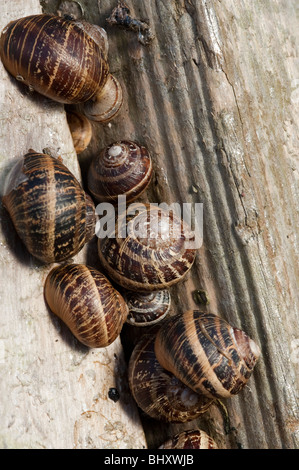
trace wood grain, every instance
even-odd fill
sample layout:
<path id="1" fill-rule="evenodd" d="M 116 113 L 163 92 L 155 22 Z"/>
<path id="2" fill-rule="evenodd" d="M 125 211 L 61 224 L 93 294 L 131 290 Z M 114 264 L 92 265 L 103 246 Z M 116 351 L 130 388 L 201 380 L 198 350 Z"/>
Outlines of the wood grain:
<path id="1" fill-rule="evenodd" d="M 1 204 L 0 209 L 0 297 L 1 301 L 0 338 L 0 369 L 1 377 L 0 390 L 1 396 L 0 421 L 0 448 L 71 448 L 144 448 L 146 444 L 136 407 L 128 391 L 125 362 L 122 347 L 119 339 L 107 348 L 99 349 L 90 349 L 78 343 L 67 328 L 47 308 L 44 300 L 43 287 L 47 274 L 53 265 L 44 266 L 30 256 L 16 234 L 7 213 Z M 1 123 L 0 134 L 1 148 L 0 157 L 1 197 L 5 177 L 9 168 L 16 159 L 32 148 L 39 152 L 46 147 L 50 147 L 61 156 L 66 165 L 80 180 L 80 171 L 63 106 L 29 92 L 8 75 L 1 63 L 0 68 L 0 107 Z M 0 25 L 1 30 L 11 19 L 42 12 L 38 0 L 14 0 L 2 6 Z M 120 398 L 116 403 L 108 396 L 110 388 L 117 388 Z M 87 255 L 85 250 L 74 258 L 78 262 L 84 262 Z"/>
<path id="2" fill-rule="evenodd" d="M 246 389 L 238 396 L 215 408 L 200 421 L 189 423 L 188 427 L 200 426 L 211 433 L 220 447 L 267 448 L 293 448 L 298 446 L 298 365 L 296 347 L 298 340 L 298 97 L 298 46 L 295 41 L 298 22 L 298 6 L 291 0 L 284 4 L 267 2 L 200 1 L 184 0 L 151 2 L 133 0 L 127 2 L 133 16 L 148 20 L 156 38 L 146 47 L 139 43 L 136 33 L 114 27 L 107 27 L 110 47 L 109 56 L 111 70 L 123 85 L 125 104 L 119 116 L 111 124 L 95 129 L 95 135 L 90 147 L 80 158 L 83 175 L 91 157 L 107 144 L 119 138 L 135 139 L 148 148 L 154 160 L 154 179 L 146 194 L 149 201 L 156 202 L 202 202 L 204 209 L 204 229 L 203 244 L 187 281 L 173 289 L 173 313 L 195 307 L 192 295 L 194 289 L 206 290 L 210 302 L 204 309 L 218 314 L 237 327 L 241 327 L 258 342 L 262 350 L 262 356 Z M 142 417 L 150 446 L 155 447 L 181 427 L 177 425 L 167 427 Z M 93 2 L 86 2 L 89 18 L 102 26 L 117 2 L 98 1 L 98 11 Z M 228 417 L 231 432 L 227 433 Z"/>
<path id="3" fill-rule="evenodd" d="M 154 178 L 143 200 L 154 202 L 202 202 L 204 210 L 203 244 L 187 280 L 173 289 L 172 313 L 196 307 L 192 294 L 195 288 L 205 290 L 210 301 L 203 309 L 218 314 L 235 326 L 243 329 L 261 346 L 262 356 L 246 388 L 237 396 L 217 404 L 199 420 L 182 425 L 164 425 L 141 414 L 148 447 L 155 448 L 178 431 L 200 427 L 212 436 L 220 448 L 298 448 L 299 427 L 298 402 L 298 225 L 298 76 L 298 7 L 295 0 L 285 2 L 216 0 L 126 1 L 135 17 L 148 20 L 155 37 L 147 47 L 141 44 L 136 33 L 107 25 L 105 20 L 116 5 L 116 0 L 82 0 L 86 19 L 106 28 L 108 33 L 110 70 L 123 85 L 124 105 L 118 117 L 107 125 L 93 124 L 94 135 L 90 146 L 79 157 L 83 181 L 93 155 L 112 142 L 121 139 L 135 140 L 146 146 L 153 157 Z M 17 317 L 13 316 L 14 334 L 2 326 L 5 348 L 14 345 L 11 353 L 22 367 L 10 377 L 8 390 L 14 390 L 10 397 L 17 411 L 5 416 L 6 446 L 16 441 L 24 447 L 28 414 L 20 413 L 19 393 L 25 394 L 27 403 L 42 415 L 49 417 L 52 428 L 65 422 L 67 403 L 59 396 L 60 417 L 55 420 L 55 392 L 60 384 L 62 390 L 69 388 L 74 396 L 74 386 L 60 380 L 59 371 L 42 380 L 39 367 L 53 367 L 53 348 L 47 331 L 36 329 L 35 307 L 39 312 L 40 280 L 39 291 L 25 289 L 20 269 L 11 270 L 22 303 Z M 59 351 L 54 357 L 69 372 L 86 357 L 80 349 L 72 349 L 57 336 Z M 29 141 L 47 127 L 47 117 L 36 112 L 36 101 L 31 100 L 35 123 L 28 140 L 27 125 L 21 126 L 22 143 L 27 151 Z M 21 150 L 10 125 L 18 119 L 22 104 L 18 99 L 3 134 L 13 156 Z M 76 426 L 76 444 L 94 443 L 82 430 L 86 421 L 94 422 L 96 414 L 90 412 L 88 402 Z M 2 255 L 5 266 L 14 260 L 17 241 L 9 235 L 2 238 Z M 122 333 L 126 361 L 130 355 L 134 343 L 142 333 L 128 325 Z M 137 447 L 139 441 L 134 437 L 134 444 L 117 427 L 116 421 L 107 420 L 106 427 L 122 445 Z M 38 429 L 38 442 L 49 447 L 48 430 L 36 421 L 29 426 Z M 96 255 L 95 243 L 90 243 L 86 259 L 96 267 L 100 267 Z M 82 391 L 95 377 L 84 369 L 79 383 Z M 102 351 L 98 361 L 113 371 L 113 358 Z M 5 304 L 14 305 L 16 293 L 2 287 Z M 52 130 L 51 144 L 64 151 L 68 134 L 61 143 Z M 39 354 L 28 362 L 23 341 Z M 60 1 L 41 2 L 48 11 L 56 11 Z M 20 251 L 18 265 L 28 262 L 25 253 Z M 133 413 L 128 421 L 138 427 L 138 417 Z M 6 106 L 14 100 L 11 90 L 4 101 Z M 57 110 L 62 119 L 61 108 L 47 102 L 48 108 Z M 111 437 L 103 446 L 117 445 Z M 30 276 L 43 268 L 31 267 Z M 44 397 L 52 397 L 50 408 Z M 114 380 L 111 373 L 102 379 Z M 21 315 L 23 328 L 18 322 Z M 48 319 L 46 311 L 41 316 Z"/>

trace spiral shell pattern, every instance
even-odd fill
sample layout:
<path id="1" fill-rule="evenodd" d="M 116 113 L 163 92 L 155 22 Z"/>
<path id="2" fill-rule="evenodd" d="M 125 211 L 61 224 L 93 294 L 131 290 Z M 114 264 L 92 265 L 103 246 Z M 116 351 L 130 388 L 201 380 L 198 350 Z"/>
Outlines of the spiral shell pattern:
<path id="1" fill-rule="evenodd" d="M 155 356 L 154 347 L 155 335 L 149 334 L 142 337 L 133 350 L 129 363 L 128 375 L 130 388 L 133 396 L 138 406 L 147 414 L 153 418 L 159 420 L 166 422 L 186 422 L 195 419 L 206 411 L 213 401 L 201 394 L 196 394 L 173 375 L 161 367 Z"/>
<path id="2" fill-rule="evenodd" d="M 144 204 L 136 206 L 140 209 L 138 214 L 131 215 L 126 212 L 126 220 L 119 219 L 116 225 L 114 236 L 109 233 L 104 237 L 98 239 L 98 251 L 101 264 L 109 276 L 116 282 L 128 290 L 138 290 L 144 292 L 165 289 L 182 280 L 192 266 L 196 253 L 195 249 L 187 247 L 188 242 L 193 240 L 193 235 L 186 226 L 186 224 L 171 211 L 167 212 L 155 206 Z"/>
<path id="3" fill-rule="evenodd" d="M 165 317 L 169 311 L 171 303 L 171 298 L 169 290 L 162 290 L 147 293 L 135 292 L 125 292 L 124 297 L 129 309 L 129 314 L 127 318 L 128 323 L 135 326 L 149 326 L 155 324 L 165 318 Z"/>
<path id="4" fill-rule="evenodd" d="M 158 449 L 219 449 L 216 443 L 208 434 L 201 430 L 188 430 L 182 432 L 175 435 L 170 439 L 164 442 Z"/>
<path id="5" fill-rule="evenodd" d="M 47 277 L 44 289 L 46 301 L 52 312 L 58 316 L 69 328 L 77 339 L 85 345 L 91 348 L 98 348 L 105 347 L 111 344 L 119 335 L 128 313 L 128 309 L 123 298 L 102 273 L 90 267 L 80 264 L 70 264 L 72 265 L 59 266 L 51 270 Z"/>
<path id="6" fill-rule="evenodd" d="M 41 94 L 56 101 L 64 103 L 79 103 L 87 101 L 103 88 L 107 79 L 109 68 L 105 57 L 106 53 L 99 46 L 76 22 L 61 17 L 44 14 L 25 17 L 11 22 L 4 28 L 0 40 L 0 53 L 3 64 L 10 74 Z"/>
<path id="7" fill-rule="evenodd" d="M 118 114 L 122 106 L 123 102 L 123 95 L 122 88 L 119 82 L 113 74 L 109 74 L 105 85 L 101 91 L 94 96 L 92 100 L 85 102 L 82 107 L 84 113 L 87 118 L 93 121 L 104 123 L 108 122 L 115 118 Z"/>
<path id="8" fill-rule="evenodd" d="M 67 119 L 71 134 L 72 135 L 73 143 L 76 153 L 79 154 L 83 152 L 88 146 L 91 140 L 92 136 L 92 127 L 90 122 L 85 116 L 80 113 L 73 111 L 67 111 Z"/>
<path id="9" fill-rule="evenodd" d="M 196 392 L 205 394 L 210 397 L 226 398 L 239 393 L 243 388 L 250 377 L 260 353 L 259 347 L 241 330 L 232 327 L 223 319 L 213 314 L 196 311 L 188 311 L 181 315 L 177 315 L 170 318 L 163 324 L 157 334 L 155 345 L 155 354 L 161 366 L 170 371 L 183 382 Z"/>
<path id="10" fill-rule="evenodd" d="M 152 162 L 149 153 L 145 147 L 131 141 L 122 140 L 109 145 L 92 161 L 88 175 L 88 189 L 96 200 L 116 203 L 119 195 L 126 195 L 126 202 L 131 202 L 143 193 L 147 187 L 151 179 L 152 173 Z"/>
<path id="11" fill-rule="evenodd" d="M 3 204 L 8 211 L 18 234 L 30 253 L 43 262 L 48 263 L 66 260 L 80 251 L 86 242 L 90 240 L 94 234 L 95 220 L 95 209 L 92 200 L 84 191 L 75 177 L 62 162 L 51 156 L 30 150 L 22 159 L 17 162 L 8 175 L 5 185 L 5 194 L 2 200 Z"/>

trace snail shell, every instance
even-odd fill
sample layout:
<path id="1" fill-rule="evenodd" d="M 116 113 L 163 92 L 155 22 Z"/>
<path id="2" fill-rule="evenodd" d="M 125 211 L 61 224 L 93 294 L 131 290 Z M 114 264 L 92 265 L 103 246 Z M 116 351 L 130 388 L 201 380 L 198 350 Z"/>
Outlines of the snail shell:
<path id="1" fill-rule="evenodd" d="M 171 211 L 167 212 L 155 206 L 147 204 L 139 204 L 139 214 L 131 215 L 126 212 L 126 221 L 119 218 L 116 224 L 114 236 L 107 233 L 106 237 L 98 239 L 98 252 L 102 266 L 113 280 L 128 290 L 145 292 L 165 289 L 182 280 L 192 266 L 196 254 L 196 250 L 186 247 L 186 243 L 194 238 L 186 227 L 186 224 Z M 125 233 L 121 233 L 124 225 L 125 229 Z"/>
<path id="2" fill-rule="evenodd" d="M 108 58 L 109 43 L 108 41 L 107 32 L 103 28 L 98 25 L 92 24 L 86 21 L 81 18 L 77 18 L 72 20 L 75 24 L 89 36 L 99 47 L 103 55 L 106 62 L 107 62 Z M 65 15 L 64 16 L 65 19 Z"/>
<path id="3" fill-rule="evenodd" d="M 104 123 L 106 123 L 110 121 L 117 116 L 122 106 L 123 102 L 123 97 L 122 88 L 119 82 L 113 74 L 109 74 L 105 85 L 101 91 L 95 95 L 93 99 L 90 100 L 83 104 L 83 111 L 87 118 L 93 121 Z"/>
<path id="4" fill-rule="evenodd" d="M 35 257 L 46 263 L 56 262 L 65 260 L 73 256 L 81 250 L 85 243 L 89 241 L 94 234 L 95 224 L 95 209 L 92 200 L 84 191 L 75 177 L 61 161 L 49 155 L 38 153 L 30 149 L 27 154 L 17 162 L 8 175 L 5 183 L 4 194 L 2 201 L 10 216 L 18 234 L 30 253 Z"/>
<path id="5" fill-rule="evenodd" d="M 161 366 L 170 371 L 184 383 L 197 393 L 202 393 L 209 397 L 225 398 L 239 393 L 247 382 L 252 372 L 260 353 L 259 348 L 253 340 L 249 338 L 245 332 L 239 329 L 231 327 L 225 320 L 211 313 L 203 313 L 196 310 L 171 317 L 163 323 L 157 334 L 155 345 L 155 354 Z"/>
<path id="6" fill-rule="evenodd" d="M 135 292 L 125 292 L 124 297 L 129 309 L 129 314 L 127 318 L 127 322 L 132 325 L 141 327 L 146 326 L 150 326 L 164 319 L 169 311 L 171 303 L 171 298 L 169 290 L 161 290 L 147 293 Z"/>
<path id="7" fill-rule="evenodd" d="M 172 374 L 162 368 L 156 358 L 154 350 L 155 334 L 144 335 L 135 347 L 130 358 L 128 370 L 129 385 L 133 396 L 137 404 L 146 414 L 155 419 L 167 422 L 186 422 L 197 418 L 207 410 L 211 404 L 212 400 L 200 394 L 195 393 Z"/>
<path id="8" fill-rule="evenodd" d="M 92 127 L 90 121 L 83 115 L 75 111 L 67 111 L 67 119 L 70 130 L 72 137 L 75 150 L 77 154 L 82 153 L 88 146 L 91 140 L 92 136 Z"/>
<path id="9" fill-rule="evenodd" d="M 189 430 L 181 432 L 175 435 L 170 439 L 164 442 L 158 449 L 218 449 L 216 442 L 205 432 L 201 430 Z"/>
<path id="10" fill-rule="evenodd" d="M 46 279 L 44 290 L 46 301 L 52 312 L 58 316 L 69 328 L 77 339 L 85 345 L 91 348 L 98 348 L 105 347 L 111 344 L 119 335 L 127 316 L 128 310 L 124 300 L 119 292 L 115 290 L 106 277 L 98 271 L 90 267 L 80 264 L 72 264 L 70 265 L 58 266 L 51 270 Z"/>
<path id="11" fill-rule="evenodd" d="M 87 22 L 69 20 L 58 16 L 53 16 L 46 14 L 27 16 L 11 22 L 3 29 L 0 41 L 0 53 L 3 64 L 10 74 L 41 94 L 56 101 L 64 103 L 80 103 L 89 100 L 104 87 L 108 76 L 107 50 L 105 50 L 105 38 L 98 39 L 101 34 L 100 28 L 90 26 L 87 33 Z M 91 28 L 94 34 L 90 34 Z"/>
<path id="12" fill-rule="evenodd" d="M 143 193 L 150 182 L 152 174 L 152 163 L 150 155 L 145 147 L 131 141 L 122 140 L 111 144 L 101 151 L 99 155 L 92 160 L 88 175 L 88 189 L 96 200 L 116 203 L 119 195 L 126 195 L 126 202 L 131 202 Z"/>

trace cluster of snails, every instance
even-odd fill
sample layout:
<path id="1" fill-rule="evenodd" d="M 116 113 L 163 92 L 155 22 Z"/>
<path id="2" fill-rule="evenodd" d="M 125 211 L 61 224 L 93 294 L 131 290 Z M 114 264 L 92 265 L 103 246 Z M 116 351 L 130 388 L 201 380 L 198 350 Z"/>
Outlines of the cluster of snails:
<path id="1" fill-rule="evenodd" d="M 160 236 L 160 210 L 153 209 L 148 205 L 136 215 L 126 215 L 127 237 L 121 238 L 107 236 L 99 241 L 99 256 L 104 270 L 114 282 L 127 289 L 147 291 L 142 300 L 128 297 L 126 301 L 114 288 L 108 279 L 88 268 L 76 265 L 76 269 L 54 269 L 47 278 L 45 289 L 45 297 L 51 309 L 65 321 L 80 340 L 91 347 L 107 346 L 119 333 L 120 327 L 117 323 L 119 318 L 135 324 L 154 322 L 168 314 L 170 298 L 166 288 L 181 280 L 191 267 L 195 256 L 194 250 L 184 250 L 185 237 L 177 240 L 174 232 L 170 241 Z M 132 141 L 124 140 L 108 145 L 91 164 L 88 177 L 88 192 L 84 191 L 81 185 L 59 158 L 30 149 L 26 155 L 15 163 L 7 177 L 2 201 L 9 214 L 17 232 L 30 254 L 44 263 L 62 263 L 75 256 L 94 235 L 96 222 L 94 201 L 107 201 L 115 204 L 119 195 L 125 195 L 127 203 L 134 201 L 149 185 L 152 174 L 152 160 L 146 148 Z M 101 28 L 83 21 L 44 14 L 31 16 L 12 21 L 3 29 L 0 40 L 0 57 L 8 72 L 31 89 L 51 99 L 68 104 L 82 104 L 83 114 L 74 109 L 68 111 L 67 116 L 77 153 L 86 147 L 92 133 L 89 119 L 97 119 L 100 113 L 102 122 L 115 116 L 122 104 L 122 93 L 118 81 L 110 74 L 107 60 L 108 44 L 106 32 Z M 103 312 L 113 310 L 113 315 L 107 315 L 107 338 L 83 339 L 78 318 L 70 320 L 70 312 L 82 311 L 83 297 L 88 305 L 85 315 L 92 317 L 93 326 L 102 322 Z M 147 233 L 141 237 L 135 234 L 136 225 L 144 226 L 154 211 L 154 224 L 158 225 L 158 232 L 148 242 Z M 152 305 L 158 306 L 151 319 L 138 310 L 136 321 L 132 306 L 146 300 L 141 309 L 152 310 Z M 182 222 L 172 215 L 173 231 L 181 230 Z M 115 325 L 116 335 L 111 332 L 114 316 L 117 320 Z M 103 299 L 99 300 L 99 290 L 103 290 Z M 64 285 L 66 276 L 71 287 Z M 107 283 L 107 293 L 103 288 L 103 283 Z M 83 295 L 88 290 L 90 299 Z M 75 131 L 80 127 L 79 136 Z M 98 312 L 93 311 L 96 304 Z"/>
<path id="2" fill-rule="evenodd" d="M 118 337 L 125 322 L 135 326 L 159 325 L 157 330 L 147 330 L 133 350 L 129 363 L 128 376 L 131 392 L 139 408 L 153 418 L 166 421 L 183 422 L 195 419 L 207 410 L 217 397 L 229 397 L 239 392 L 247 383 L 259 355 L 259 348 L 243 331 L 232 327 L 220 317 L 192 310 L 178 315 L 170 315 L 170 287 L 184 279 L 194 263 L 196 250 L 186 246 L 194 234 L 179 217 L 149 204 L 136 205 L 138 210 L 120 215 L 104 236 L 98 238 L 98 255 L 104 274 L 93 268 L 82 264 L 64 264 L 54 267 L 49 273 L 44 286 L 45 299 L 51 311 L 63 320 L 77 339 L 88 347 L 95 348 L 108 346 Z M 94 235 L 96 222 L 94 201 L 116 204 L 119 196 L 126 196 L 127 203 L 137 200 L 150 184 L 152 173 L 152 162 L 148 149 L 130 140 L 121 140 L 106 147 L 91 163 L 88 174 L 86 191 L 59 158 L 31 150 L 14 165 L 7 178 L 3 201 L 19 236 L 30 253 L 44 263 L 61 263 L 76 255 Z M 105 122 L 116 115 L 122 105 L 122 92 L 118 81 L 110 74 L 107 59 L 108 43 L 105 31 L 80 20 L 76 21 L 49 15 L 35 15 L 11 22 L 3 31 L 0 40 L 0 51 L 2 62 L 8 71 L 31 88 L 51 99 L 70 104 L 81 104 L 82 113 L 72 110 L 67 116 L 77 153 L 81 152 L 90 141 L 92 132 L 89 119 Z M 173 448 L 216 448 L 216 444 L 202 431 L 173 437 Z M 82 130 L 80 135 L 75 134 L 78 127 Z"/>
<path id="3" fill-rule="evenodd" d="M 169 316 L 161 325 L 157 332 L 146 335 L 136 345 L 131 356 L 129 364 L 129 382 L 132 393 L 140 408 L 146 413 L 153 418 L 171 422 L 183 422 L 190 421 L 204 413 L 217 398 L 228 398 L 240 392 L 246 384 L 252 372 L 260 353 L 259 347 L 248 336 L 244 331 L 230 326 L 225 320 L 214 314 L 191 310 L 180 314 Z"/>

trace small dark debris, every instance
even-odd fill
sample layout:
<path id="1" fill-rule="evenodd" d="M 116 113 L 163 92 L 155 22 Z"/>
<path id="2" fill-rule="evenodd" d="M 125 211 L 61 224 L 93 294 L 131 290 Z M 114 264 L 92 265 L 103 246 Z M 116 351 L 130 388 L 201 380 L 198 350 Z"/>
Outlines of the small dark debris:
<path id="1" fill-rule="evenodd" d="M 119 393 L 117 389 L 113 387 L 114 388 L 110 388 L 108 392 L 108 396 L 112 401 L 117 402 L 120 398 L 120 397 Z"/>
<path id="2" fill-rule="evenodd" d="M 74 21 L 75 17 L 74 19 L 74 16 L 68 14 L 64 14 L 63 17 L 64 19 L 70 21 Z"/>
<path id="3" fill-rule="evenodd" d="M 84 16 L 84 12 L 83 7 L 80 2 L 74 1 L 70 1 L 66 0 L 60 2 L 57 12 L 58 16 L 63 17 L 64 19 L 72 21 L 80 19 Z"/>
<path id="4" fill-rule="evenodd" d="M 154 37 L 154 36 L 149 26 L 145 21 L 131 17 L 129 8 L 123 1 L 119 1 L 117 7 L 114 8 L 110 16 L 106 20 L 109 25 L 115 25 L 138 33 L 138 40 L 141 44 L 146 45 L 150 43 Z"/>
<path id="5" fill-rule="evenodd" d="M 201 305 L 208 305 L 209 303 L 209 299 L 205 290 L 198 289 L 194 291 L 193 290 L 192 295 L 193 299 L 196 304 Z"/>

